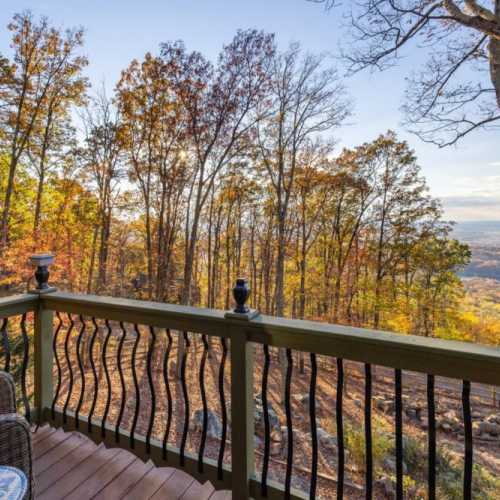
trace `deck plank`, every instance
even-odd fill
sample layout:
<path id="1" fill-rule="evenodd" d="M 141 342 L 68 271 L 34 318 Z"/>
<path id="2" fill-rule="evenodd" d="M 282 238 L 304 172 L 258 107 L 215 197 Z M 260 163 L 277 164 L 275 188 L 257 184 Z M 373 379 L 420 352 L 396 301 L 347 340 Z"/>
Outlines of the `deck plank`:
<path id="1" fill-rule="evenodd" d="M 104 467 L 102 467 L 92 474 L 91 479 L 84 482 L 65 497 L 68 500 L 82 500 L 92 498 L 102 490 L 112 481 L 123 473 L 131 463 L 137 460 L 136 457 L 126 450 L 120 450 L 113 458 L 111 462 Z"/>
<path id="2" fill-rule="evenodd" d="M 38 459 L 48 452 L 55 448 L 71 436 L 71 433 L 65 433 L 61 428 L 48 437 L 37 443 L 33 450 L 33 456 L 34 460 Z"/>
<path id="3" fill-rule="evenodd" d="M 207 481 L 203 484 L 201 484 L 196 481 L 195 480 L 192 484 L 181 497 L 182 500 L 208 500 L 211 496 L 215 490 L 211 483 Z"/>
<path id="4" fill-rule="evenodd" d="M 150 470 L 154 468 L 154 464 L 150 461 L 145 464 L 140 459 L 136 459 L 129 467 L 118 476 L 111 481 L 108 485 L 95 496 L 93 500 L 115 500 L 122 497 L 136 485 Z"/>
<path id="5" fill-rule="evenodd" d="M 183 494 L 187 491 L 195 480 L 194 478 L 182 470 L 178 469 L 177 468 L 170 478 L 162 484 L 155 494 L 151 498 L 151 500 L 155 500 L 174 499 L 181 498 Z"/>
<path id="6" fill-rule="evenodd" d="M 80 485 L 94 475 L 100 469 L 104 467 L 107 469 L 109 464 L 118 453 L 120 449 L 107 449 L 103 447 L 98 447 L 90 456 L 76 467 L 71 470 L 57 480 L 46 490 L 42 494 L 38 496 L 38 500 L 57 500 L 65 498 Z M 89 497 L 82 497 L 82 499 Z"/>
<path id="7" fill-rule="evenodd" d="M 37 481 L 37 494 L 40 495 L 56 481 L 70 471 L 75 468 L 89 456 L 96 451 L 96 447 L 94 443 L 87 443 L 80 446 L 61 459 L 52 466 L 45 470 L 43 474 L 41 474 Z"/>
<path id="8" fill-rule="evenodd" d="M 123 497 L 123 500 L 142 500 L 151 498 L 167 479 L 175 472 L 175 468 L 153 468 Z"/>
<path id="9" fill-rule="evenodd" d="M 64 457 L 82 445 L 89 442 L 89 440 L 80 434 L 72 433 L 67 440 L 63 441 L 46 453 L 34 461 L 34 471 L 35 477 L 37 477 Z M 35 444 L 34 451 L 36 452 L 37 447 Z"/>
<path id="10" fill-rule="evenodd" d="M 69 432 L 44 426 L 38 429 L 32 436 L 34 459 L 33 469 L 36 483 L 36 499 L 41 500 L 85 500 L 89 499 L 100 500 L 143 500 L 147 499 L 156 500 L 231 500 L 231 492 L 216 492 L 210 482 L 200 483 L 183 470 L 170 467 L 157 468 L 150 460 L 146 464 L 129 451 L 117 448 L 108 449 L 102 444 L 98 445 L 87 437 L 75 431 Z"/>

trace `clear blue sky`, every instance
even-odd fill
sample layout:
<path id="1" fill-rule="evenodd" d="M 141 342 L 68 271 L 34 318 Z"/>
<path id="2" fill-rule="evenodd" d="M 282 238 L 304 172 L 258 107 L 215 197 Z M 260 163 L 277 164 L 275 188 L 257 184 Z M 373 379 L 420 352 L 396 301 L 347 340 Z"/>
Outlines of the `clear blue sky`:
<path id="1" fill-rule="evenodd" d="M 312 52 L 328 52 L 334 55 L 342 34 L 340 12 L 326 13 L 322 6 L 302 0 L 64 0 L 2 0 L 0 15 L 0 52 L 9 55 L 10 36 L 5 27 L 15 12 L 30 8 L 35 14 L 48 16 L 56 25 L 69 27 L 82 25 L 86 31 L 85 51 L 90 60 L 87 73 L 93 84 L 98 85 L 104 81 L 107 89 L 112 90 L 122 69 L 134 58 L 141 58 L 147 51 L 156 52 L 161 41 L 183 39 L 189 49 L 196 49 L 214 59 L 222 44 L 230 40 L 238 28 L 254 27 L 275 33 L 279 44 L 284 47 L 291 41 L 300 41 L 305 49 Z M 399 110 L 403 97 L 404 77 L 415 64 L 423 60 L 423 53 L 411 50 L 397 68 L 385 73 L 364 73 L 345 81 L 355 105 L 355 114 L 350 120 L 350 124 L 339 131 L 340 144 L 351 146 L 370 140 L 389 128 L 396 130 L 414 148 L 433 195 L 443 198 L 448 218 L 456 220 L 500 219 L 500 135 L 496 132 L 481 132 L 470 136 L 456 147 L 441 150 L 421 142 L 415 137 L 405 133 L 400 124 L 402 116 Z"/>

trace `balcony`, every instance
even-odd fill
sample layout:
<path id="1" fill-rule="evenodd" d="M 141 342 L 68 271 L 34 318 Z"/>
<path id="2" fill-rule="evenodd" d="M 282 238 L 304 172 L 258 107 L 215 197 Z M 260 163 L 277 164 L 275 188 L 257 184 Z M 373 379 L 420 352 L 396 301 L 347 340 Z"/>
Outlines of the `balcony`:
<path id="1" fill-rule="evenodd" d="M 439 424 L 438 391 L 458 392 L 460 412 L 456 442 L 460 455 L 463 498 L 472 498 L 475 478 L 475 433 L 473 427 L 475 398 L 483 398 L 486 386 L 500 386 L 500 349 L 490 347 L 312 322 L 115 298 L 52 291 L 0 298 L 3 370 L 12 372 L 18 384 L 20 410 L 34 426 L 34 472 L 43 491 L 36 492 L 36 498 L 232 498 L 382 498 L 385 493 L 375 475 L 374 436 L 380 421 L 376 384 L 383 380 L 391 394 L 391 409 L 395 498 L 405 498 L 405 434 L 410 428 L 407 411 L 415 386 L 423 385 L 426 423 L 419 432 L 426 451 L 425 489 L 428 498 L 435 498 L 440 478 L 438 446 L 445 432 Z M 354 401 L 362 432 L 363 471 L 348 469 L 352 441 L 346 438 L 347 419 L 351 422 L 354 384 L 362 388 L 362 398 Z M 334 441 L 325 443 L 325 432 L 317 423 L 330 420 Z M 277 429 L 280 433 L 280 453 L 275 453 Z M 326 446 L 334 456 L 330 462 L 323 457 Z M 447 378 L 446 386 L 439 385 L 442 376 Z M 352 477 L 364 478 L 360 485 Z"/>

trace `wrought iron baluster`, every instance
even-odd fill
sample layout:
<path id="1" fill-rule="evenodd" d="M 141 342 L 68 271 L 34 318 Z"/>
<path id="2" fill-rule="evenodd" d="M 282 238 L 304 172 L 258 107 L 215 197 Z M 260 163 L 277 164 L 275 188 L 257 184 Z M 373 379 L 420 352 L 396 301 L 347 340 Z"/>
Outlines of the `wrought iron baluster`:
<path id="1" fill-rule="evenodd" d="M 205 366 L 208 353 L 208 343 L 206 335 L 202 335 L 203 351 L 200 362 L 199 377 L 200 391 L 202 402 L 203 413 L 202 432 L 200 442 L 198 458 L 198 470 L 201 474 L 204 468 L 203 465 L 203 458 L 206 441 L 208 420 L 208 410 L 204 379 L 205 371 Z"/>
<path id="2" fill-rule="evenodd" d="M 95 317 L 92 317 L 92 321 L 94 328 L 91 339 L 89 347 L 89 358 L 93 375 L 94 386 L 93 389 L 93 397 L 91 407 L 89 412 L 88 425 L 88 432 L 90 433 L 92 430 L 92 418 L 94 414 L 98 396 L 98 378 L 94 358 L 94 347 L 98 332 L 99 328 L 97 323 Z"/>
<path id="3" fill-rule="evenodd" d="M 167 346 L 165 353 L 163 367 L 163 374 L 166 390 L 168 407 L 167 412 L 167 419 L 165 431 L 163 439 L 163 459 L 167 461 L 167 454 L 168 440 L 170 432 L 172 417 L 172 404 L 173 404 L 168 372 L 169 364 L 169 359 L 172 346 L 172 336 L 169 328 L 168 330 L 167 328 L 166 333 L 168 341 Z"/>
<path id="4" fill-rule="evenodd" d="M 134 324 L 134 329 L 136 336 L 132 352 L 132 357 L 131 361 L 132 365 L 132 374 L 135 392 L 135 407 L 131 430 L 130 437 L 130 445 L 131 449 L 135 449 L 135 432 L 137 424 L 140 408 L 140 392 L 137 373 L 137 369 L 136 356 L 137 350 L 140 340 L 140 330 L 137 324 Z"/>
<path id="5" fill-rule="evenodd" d="M 222 432 L 218 458 L 218 470 L 217 475 L 219 480 L 223 480 L 223 463 L 227 432 L 227 412 L 224 389 L 224 377 L 226 360 L 228 351 L 227 346 L 226 339 L 222 337 L 220 338 L 222 350 L 219 373 L 218 383 L 222 422 Z"/>
<path id="6" fill-rule="evenodd" d="M 472 482 L 473 460 L 473 445 L 472 426 L 470 400 L 471 385 L 470 381 L 463 381 L 462 392 L 463 420 L 464 418 L 464 439 L 465 443 L 464 456 L 463 494 L 464 500 L 471 500 L 472 496 Z"/>
<path id="7" fill-rule="evenodd" d="M 365 480 L 366 500 L 371 500 L 373 493 L 373 467 L 372 444 L 371 408 L 372 402 L 372 381 L 371 364 L 365 364 L 365 458 L 366 462 L 365 469 Z"/>
<path id="8" fill-rule="evenodd" d="M 395 373 L 395 434 L 396 456 L 396 498 L 399 500 L 403 500 L 403 433 L 402 402 L 402 371 L 396 368 Z"/>
<path id="9" fill-rule="evenodd" d="M 58 318 L 59 322 L 54 333 L 52 345 L 54 356 L 56 362 L 57 372 L 57 382 L 51 409 L 52 420 L 55 420 L 55 407 L 58 399 L 62 381 L 62 370 L 61 365 L 57 351 L 57 345 L 58 335 L 63 325 L 63 321 L 61 317 L 59 312 L 56 312 L 56 317 Z"/>
<path id="10" fill-rule="evenodd" d="M 318 459 L 318 441 L 316 415 L 316 394 L 317 372 L 317 365 L 316 354 L 310 353 L 311 374 L 309 394 L 309 414 L 311 430 L 312 458 L 311 456 L 311 471 L 310 492 L 309 494 L 310 500 L 314 500 L 316 497 L 317 477 Z"/>
<path id="11" fill-rule="evenodd" d="M 77 430 L 79 427 L 79 415 L 83 401 L 85 390 L 85 373 L 81 356 L 81 345 L 86 326 L 84 319 L 82 315 L 80 315 L 79 318 L 81 325 L 80 331 L 77 339 L 76 350 L 78 364 L 81 377 L 81 387 L 80 394 L 75 413 L 75 424 Z"/>
<path id="12" fill-rule="evenodd" d="M 23 359 L 21 377 L 21 388 L 23 404 L 25 412 L 25 417 L 28 422 L 31 422 L 31 417 L 29 401 L 27 394 L 27 383 L 26 378 L 29 361 L 29 340 L 26 327 L 26 313 L 22 315 L 20 325 L 22 334 L 23 342 Z"/>
<path id="13" fill-rule="evenodd" d="M 67 330 L 65 339 L 64 346 L 65 359 L 67 364 L 69 375 L 69 383 L 67 395 L 65 403 L 63 409 L 63 423 L 67 424 L 67 411 L 70 400 L 72 395 L 73 389 L 74 377 L 71 362 L 69 355 L 69 340 L 71 336 L 71 333 L 74 327 L 74 323 L 71 314 L 68 313 L 67 316 L 69 321 L 69 325 Z"/>
<path id="14" fill-rule="evenodd" d="M 344 484 L 345 453 L 344 444 L 343 419 L 343 396 L 344 374 L 343 361 L 341 358 L 337 358 L 336 362 L 337 366 L 337 383 L 336 406 L 337 443 L 338 450 L 337 469 L 337 497 L 339 500 L 343 498 Z"/>
<path id="15" fill-rule="evenodd" d="M 8 326 L 8 318 L 4 318 L 2 324 L 0 328 L 2 339 L 3 348 L 5 357 L 4 368 L 3 370 L 8 373 L 10 372 L 10 364 L 11 356 L 10 345 L 7 328 Z"/>
<path id="16" fill-rule="evenodd" d="M 107 363 L 107 350 L 112 331 L 109 321 L 106 318 L 105 323 L 107 330 L 106 338 L 105 339 L 102 354 L 102 360 L 104 368 L 105 376 L 107 384 L 107 396 L 105 408 L 101 425 L 101 435 L 103 438 L 105 437 L 107 417 L 108 416 L 111 399 L 111 383 L 109 371 Z"/>
<path id="17" fill-rule="evenodd" d="M 185 465 L 185 449 L 187 438 L 189 426 L 189 416 L 190 418 L 189 401 L 188 392 L 186 382 L 186 366 L 188 349 L 190 345 L 188 334 L 187 332 L 183 332 L 184 346 L 185 347 L 182 358 L 181 365 L 181 382 L 183 394 L 184 404 L 184 422 L 182 435 L 180 449 L 180 465 L 184 467 Z"/>
<path id="18" fill-rule="evenodd" d="M 122 367 L 122 355 L 123 345 L 126 335 L 126 330 L 124 326 L 123 322 L 120 322 L 120 326 L 122 333 L 119 343 L 117 351 L 117 356 L 116 360 L 119 376 L 121 387 L 121 398 L 119 414 L 115 426 L 115 442 L 118 443 L 120 439 L 119 429 L 122 420 L 125 407 L 126 395 L 126 389 L 124 377 Z"/>
<path id="19" fill-rule="evenodd" d="M 428 415 L 428 500 L 436 500 L 436 430 L 435 407 L 435 380 L 434 375 L 427 375 L 427 393 Z"/>
<path id="20" fill-rule="evenodd" d="M 151 444 L 150 444 L 154 421 L 155 415 L 156 405 L 156 401 L 154 384 L 152 372 L 152 358 L 155 346 L 156 336 L 154 328 L 150 325 L 149 330 L 151 339 L 149 344 L 147 356 L 147 369 L 148 379 L 151 397 L 151 407 L 149 423 L 146 438 L 146 452 L 149 454 L 151 451 Z"/>
<path id="21" fill-rule="evenodd" d="M 264 453 L 262 466 L 261 483 L 261 492 L 262 496 L 267 497 L 267 479 L 269 466 L 270 452 L 270 427 L 267 394 L 268 380 L 270 364 L 271 358 L 270 360 L 269 346 L 266 344 L 263 345 L 264 359 L 264 364 L 262 378 L 261 397 L 264 425 Z"/>
<path id="22" fill-rule="evenodd" d="M 286 464 L 285 487 L 285 498 L 289 499 L 291 491 L 291 483 L 293 460 L 293 427 L 291 409 L 291 381 L 293 366 L 293 359 L 291 349 L 286 349 L 287 367 L 285 381 L 285 410 L 286 416 L 287 438 L 287 459 Z"/>

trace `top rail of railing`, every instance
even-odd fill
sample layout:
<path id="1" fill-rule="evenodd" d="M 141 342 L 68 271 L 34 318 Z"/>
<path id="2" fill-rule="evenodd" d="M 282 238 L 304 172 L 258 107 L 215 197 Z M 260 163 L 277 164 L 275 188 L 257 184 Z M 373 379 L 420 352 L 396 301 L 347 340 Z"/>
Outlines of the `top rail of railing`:
<path id="1" fill-rule="evenodd" d="M 39 299 L 38 295 L 32 294 L 19 294 L 0 298 L 0 319 L 22 314 L 33 311 L 35 310 L 39 303 Z"/>
<path id="2" fill-rule="evenodd" d="M 230 338 L 235 335 L 245 335 L 246 341 L 348 359 L 356 361 L 494 385 L 500 385 L 500 348 L 462 342 L 452 341 L 316 322 L 259 315 L 252 319 L 241 320 L 225 316 L 225 311 L 110 297 L 56 292 L 40 296 L 43 308 L 53 310 L 151 326 L 183 330 Z"/>

